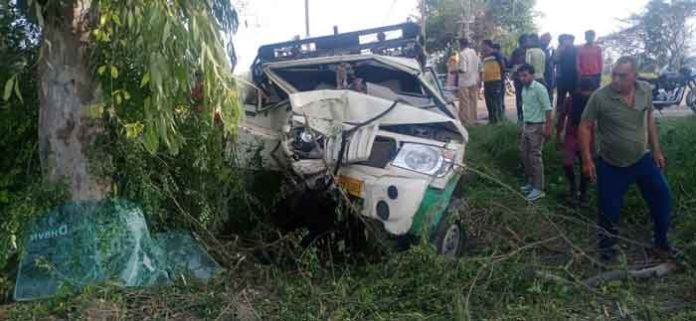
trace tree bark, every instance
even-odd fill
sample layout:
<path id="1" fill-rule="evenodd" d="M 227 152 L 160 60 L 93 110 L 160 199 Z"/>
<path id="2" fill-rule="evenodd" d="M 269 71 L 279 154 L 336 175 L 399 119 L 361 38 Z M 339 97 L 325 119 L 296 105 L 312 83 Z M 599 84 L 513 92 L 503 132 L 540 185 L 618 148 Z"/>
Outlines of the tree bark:
<path id="1" fill-rule="evenodd" d="M 40 90 L 39 143 L 40 156 L 45 177 L 49 182 L 65 184 L 71 200 L 96 200 L 105 198 L 110 191 L 110 178 L 98 176 L 90 165 L 88 154 L 96 139 L 103 129 L 102 119 L 90 117 L 89 107 L 101 102 L 101 96 L 98 83 L 89 67 L 89 35 L 93 21 L 98 17 L 96 9 L 97 3 L 89 0 L 63 1 L 62 8 L 58 8 L 61 16 L 47 17 L 43 30 L 42 54 L 39 67 Z"/>

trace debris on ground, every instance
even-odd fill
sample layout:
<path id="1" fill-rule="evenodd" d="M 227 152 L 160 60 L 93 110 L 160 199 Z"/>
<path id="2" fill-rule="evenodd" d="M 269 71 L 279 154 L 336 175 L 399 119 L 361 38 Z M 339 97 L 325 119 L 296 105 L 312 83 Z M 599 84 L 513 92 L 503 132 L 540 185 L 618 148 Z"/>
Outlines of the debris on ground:
<path id="1" fill-rule="evenodd" d="M 99 202 L 87 201 L 69 203 L 36 218 L 27 227 L 24 243 L 26 251 L 20 260 L 14 296 L 16 301 L 20 301 L 51 297 L 63 289 L 81 289 L 90 284 L 107 282 L 126 287 L 145 287 L 166 284 L 179 277 L 188 276 L 206 281 L 220 270 L 219 266 L 189 234 L 176 232 L 164 233 L 152 236 L 147 227 L 142 210 L 129 202 L 121 200 L 107 200 Z"/>

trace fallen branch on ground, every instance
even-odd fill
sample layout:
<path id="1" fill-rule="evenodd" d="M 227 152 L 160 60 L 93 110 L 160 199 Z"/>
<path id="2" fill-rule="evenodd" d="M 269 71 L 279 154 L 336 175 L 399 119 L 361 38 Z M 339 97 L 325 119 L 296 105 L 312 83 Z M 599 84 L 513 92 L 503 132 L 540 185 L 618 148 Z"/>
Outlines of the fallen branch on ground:
<path id="1" fill-rule="evenodd" d="M 618 280 L 639 279 L 646 279 L 654 277 L 659 278 L 674 272 L 679 268 L 675 262 L 667 262 L 655 266 L 638 270 L 617 270 L 604 272 L 585 280 L 584 284 L 591 288 L 594 288 L 605 282 Z"/>

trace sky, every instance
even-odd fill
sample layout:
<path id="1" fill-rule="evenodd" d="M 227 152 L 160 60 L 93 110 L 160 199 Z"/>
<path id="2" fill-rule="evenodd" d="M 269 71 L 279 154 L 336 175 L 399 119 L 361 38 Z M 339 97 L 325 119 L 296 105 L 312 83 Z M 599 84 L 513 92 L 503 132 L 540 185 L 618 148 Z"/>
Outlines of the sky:
<path id="1" fill-rule="evenodd" d="M 639 13 L 649 0 L 537 0 L 536 9 L 540 15 L 536 20 L 540 33 L 549 32 L 556 38 L 560 33 L 567 33 L 575 35 L 576 41 L 584 42 L 584 31 L 591 29 L 595 30 L 599 38 L 620 29 L 622 24 L 618 19 L 625 18 L 635 13 Z"/>
<path id="2" fill-rule="evenodd" d="M 258 47 L 265 44 L 290 40 L 296 35 L 305 36 L 304 13 L 304 0 L 231 0 L 240 11 L 240 28 L 234 39 L 239 61 L 237 73 L 245 73 L 255 57 Z M 575 35 L 577 40 L 582 40 L 585 29 L 594 29 L 600 37 L 618 29 L 621 25 L 616 19 L 626 17 L 641 10 L 648 0 L 537 0 L 536 9 L 541 15 L 535 21 L 541 32 L 551 32 L 555 39 L 559 33 L 570 33 Z M 310 36 L 330 35 L 333 31 L 333 25 L 338 26 L 340 32 L 344 32 L 376 27 L 403 22 L 410 17 L 417 14 L 417 0 L 309 0 L 310 8 Z"/>

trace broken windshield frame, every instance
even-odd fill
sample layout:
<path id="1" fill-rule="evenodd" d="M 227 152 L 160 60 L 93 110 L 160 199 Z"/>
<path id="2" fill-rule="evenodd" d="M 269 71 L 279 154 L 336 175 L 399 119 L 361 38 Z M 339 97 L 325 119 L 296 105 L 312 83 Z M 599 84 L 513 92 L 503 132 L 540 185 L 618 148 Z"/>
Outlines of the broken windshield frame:
<path id="1" fill-rule="evenodd" d="M 450 117 L 455 118 L 448 109 L 444 100 L 440 86 L 432 81 L 432 70 L 423 72 L 418 67 L 409 65 L 407 61 L 384 61 L 382 56 L 347 56 L 332 58 L 328 57 L 317 59 L 306 59 L 289 62 L 267 64 L 263 69 L 269 80 L 287 94 L 307 91 L 327 89 L 353 90 L 390 100 L 400 98 L 417 107 L 424 108 L 431 108 L 436 107 Z"/>

